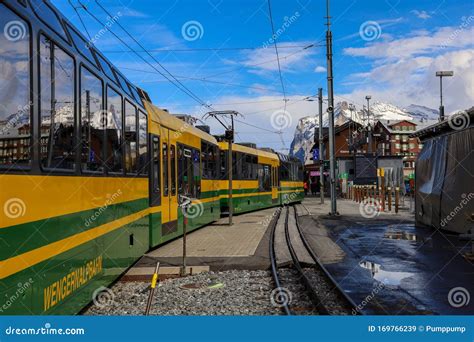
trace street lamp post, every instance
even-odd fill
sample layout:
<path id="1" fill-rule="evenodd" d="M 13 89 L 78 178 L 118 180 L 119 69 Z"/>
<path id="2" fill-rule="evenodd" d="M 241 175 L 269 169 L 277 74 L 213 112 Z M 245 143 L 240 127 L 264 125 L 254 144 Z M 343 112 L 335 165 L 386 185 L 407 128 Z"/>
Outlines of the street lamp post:
<path id="1" fill-rule="evenodd" d="M 442 88 L 442 81 L 443 77 L 451 77 L 455 74 L 454 73 L 453 71 L 438 71 L 437 73 L 436 71 L 436 76 L 440 78 L 440 105 L 439 110 L 440 116 L 439 120 L 441 121 L 439 122 L 444 121 L 445 116 L 444 111 L 443 101 Z"/>
<path id="2" fill-rule="evenodd" d="M 372 152 L 372 133 L 370 121 L 370 101 L 371 97 L 372 96 L 368 95 L 364 98 L 367 100 L 367 112 L 368 130 L 368 153 L 371 154 Z"/>

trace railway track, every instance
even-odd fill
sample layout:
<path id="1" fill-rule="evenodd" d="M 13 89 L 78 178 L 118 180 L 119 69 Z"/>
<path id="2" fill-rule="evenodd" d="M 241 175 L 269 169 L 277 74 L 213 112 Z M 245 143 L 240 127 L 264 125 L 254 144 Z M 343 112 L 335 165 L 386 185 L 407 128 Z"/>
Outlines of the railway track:
<path id="1" fill-rule="evenodd" d="M 280 306 L 285 314 L 290 315 L 295 314 L 344 315 L 351 315 L 358 312 L 355 305 L 321 263 L 309 245 L 299 224 L 295 206 L 280 208 L 272 222 L 270 244 L 271 271 L 276 288 L 273 295 L 277 300 L 272 299 Z M 296 296 L 299 300 L 293 302 L 292 298 Z"/>

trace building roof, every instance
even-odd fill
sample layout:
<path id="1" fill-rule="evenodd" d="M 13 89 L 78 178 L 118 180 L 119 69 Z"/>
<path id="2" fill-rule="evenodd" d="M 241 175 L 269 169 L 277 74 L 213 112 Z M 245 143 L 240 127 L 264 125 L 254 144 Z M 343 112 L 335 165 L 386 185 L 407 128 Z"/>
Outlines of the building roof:
<path id="1" fill-rule="evenodd" d="M 456 131 L 460 131 L 474 126 L 474 107 L 472 107 L 465 111 L 456 113 L 452 115 L 448 118 L 441 122 L 434 124 L 428 126 L 421 129 L 410 135 L 410 137 L 417 137 L 424 140 L 437 136 L 444 134 L 450 133 Z"/>

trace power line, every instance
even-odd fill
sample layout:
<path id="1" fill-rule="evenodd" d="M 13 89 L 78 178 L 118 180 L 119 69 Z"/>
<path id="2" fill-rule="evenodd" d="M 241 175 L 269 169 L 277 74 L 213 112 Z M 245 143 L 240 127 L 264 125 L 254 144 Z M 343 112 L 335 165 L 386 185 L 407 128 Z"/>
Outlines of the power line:
<path id="1" fill-rule="evenodd" d="M 277 62 L 279 74 L 280 81 L 282 89 L 285 98 L 284 100 L 286 104 L 286 92 L 283 80 L 279 55 L 278 48 L 276 41 L 276 37 L 273 20 L 271 5 L 271 0 L 267 0 L 268 5 L 270 22 L 272 31 L 272 37 L 274 37 L 273 41 L 277 58 Z"/>
<path id="2" fill-rule="evenodd" d="M 142 50 L 136 50 L 139 52 L 145 52 L 147 51 L 152 53 L 179 52 L 189 52 L 212 51 L 216 51 L 220 52 L 225 51 L 233 51 L 254 50 L 264 49 L 260 46 L 258 47 L 241 47 L 207 48 L 191 48 L 173 49 L 165 48 L 151 49 L 140 51 Z M 304 48 L 308 46 L 304 45 L 287 45 L 285 46 L 280 46 L 279 49 L 289 49 Z M 108 51 L 104 51 L 104 53 L 120 53 L 124 51 L 112 50 Z"/>
<path id="3" fill-rule="evenodd" d="M 274 24 L 273 20 L 271 4 L 271 0 L 267 0 L 268 5 L 269 15 L 272 32 L 272 36 L 275 50 L 277 58 L 277 62 L 279 74 L 280 81 L 284 97 L 284 110 L 286 113 L 286 105 L 287 103 L 286 92 L 283 80 L 280 61 L 277 43 L 276 41 L 277 37 L 275 33 Z M 279 133 L 281 141 L 284 147 L 286 145 L 281 131 Z"/>
<path id="4" fill-rule="evenodd" d="M 269 91 L 269 89 L 261 87 L 252 86 L 248 86 L 240 84 L 231 83 L 222 81 L 208 80 L 204 78 L 190 77 L 176 75 L 176 78 L 180 80 L 201 81 L 199 82 L 212 83 L 226 85 L 235 87 L 239 87 L 258 90 Z M 139 72 L 154 74 L 158 73 L 157 72 L 133 68 L 123 67 L 120 68 L 122 69 Z M 155 80 L 151 81 L 155 83 L 159 81 Z M 146 81 L 142 81 L 142 83 L 146 83 Z"/>
<path id="5" fill-rule="evenodd" d="M 81 23 L 90 41 L 92 40 L 91 36 L 80 14 L 76 7 L 73 5 L 71 0 L 68 0 L 69 3 L 72 8 L 73 8 Z M 81 8 L 83 7 L 78 7 Z"/>
<path id="6" fill-rule="evenodd" d="M 210 106 L 207 104 L 191 91 L 185 87 L 179 84 L 177 84 L 153 65 L 146 60 L 121 38 L 116 34 L 109 28 L 108 31 L 112 34 L 123 44 L 131 51 L 135 54 L 170 82 L 176 87 L 193 99 L 201 105 L 206 107 Z M 87 7 L 78 0 L 81 5 L 86 12 L 96 21 L 101 25 L 104 26 L 103 22 L 87 9 Z M 156 63 L 162 67 L 159 62 L 158 63 L 155 58 Z"/>
<path id="7" fill-rule="evenodd" d="M 210 108 L 210 105 L 206 103 L 201 99 L 181 82 L 166 68 L 154 57 L 151 53 L 147 52 L 147 55 L 151 57 L 164 71 L 168 74 L 180 85 L 190 94 L 202 105 L 207 108 Z M 117 21 L 117 25 L 139 46 L 144 50 L 145 50 L 144 46 L 132 35 Z M 110 17 L 114 17 L 110 14 L 111 13 L 104 8 L 99 2 L 99 0 L 95 0 L 96 4 Z"/>

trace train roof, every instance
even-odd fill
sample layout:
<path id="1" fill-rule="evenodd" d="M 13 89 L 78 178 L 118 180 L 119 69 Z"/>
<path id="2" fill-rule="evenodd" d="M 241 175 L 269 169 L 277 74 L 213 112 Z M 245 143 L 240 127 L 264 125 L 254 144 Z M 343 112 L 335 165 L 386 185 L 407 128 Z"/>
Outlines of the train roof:
<path id="1" fill-rule="evenodd" d="M 268 152 L 257 148 L 257 149 L 235 143 L 232 145 L 233 151 L 256 155 L 264 157 L 271 159 L 278 159 L 278 156 L 274 153 Z M 228 143 L 226 142 L 219 142 L 219 145 L 221 148 L 228 149 Z"/>
<path id="2" fill-rule="evenodd" d="M 212 143 L 216 145 L 218 144 L 217 140 L 211 135 L 199 129 L 172 115 L 168 112 L 158 107 L 146 99 L 144 97 L 143 101 L 149 116 L 150 120 L 164 127 L 174 130 L 174 131 L 183 133 L 186 132 Z"/>
<path id="3" fill-rule="evenodd" d="M 283 162 L 290 162 L 301 163 L 301 161 L 297 158 L 293 156 L 287 155 L 280 153 L 277 152 L 278 158 Z"/>

